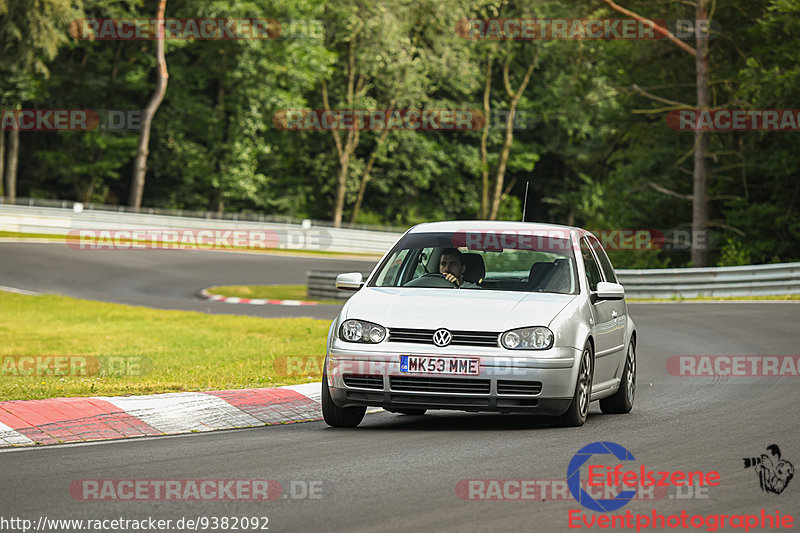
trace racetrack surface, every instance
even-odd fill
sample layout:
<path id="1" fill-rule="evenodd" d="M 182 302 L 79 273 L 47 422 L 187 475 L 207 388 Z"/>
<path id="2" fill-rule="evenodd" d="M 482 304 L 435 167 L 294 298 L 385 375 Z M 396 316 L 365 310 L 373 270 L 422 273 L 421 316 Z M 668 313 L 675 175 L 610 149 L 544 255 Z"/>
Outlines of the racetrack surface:
<path id="1" fill-rule="evenodd" d="M 358 429 L 329 429 L 323 421 L 174 437 L 137 439 L 108 443 L 0 452 L 0 516 L 67 518 L 171 519 L 222 516 L 269 517 L 269 531 L 568 531 L 568 511 L 581 508 L 575 501 L 462 501 L 455 492 L 460 479 L 565 479 L 569 460 L 582 447 L 594 441 L 611 441 L 626 447 L 637 460 L 625 470 L 694 471 L 719 471 L 722 485 L 708 488 L 705 499 L 678 499 L 673 488 L 663 501 L 632 501 L 618 512 L 673 514 L 756 513 L 763 509 L 800 517 L 800 473 L 780 495 L 762 493 L 754 470 L 743 468 L 742 458 L 760 456 L 771 443 L 779 444 L 785 458 L 800 468 L 800 445 L 797 407 L 800 403 L 800 377 L 723 378 L 670 376 L 665 361 L 673 355 L 794 355 L 798 354 L 797 303 L 689 303 L 681 304 L 634 304 L 629 307 L 639 330 L 639 381 L 634 409 L 629 415 L 602 415 L 594 403 L 585 427 L 568 429 L 550 427 L 544 420 L 521 416 L 433 412 L 419 418 L 383 413 L 368 415 Z M 324 491 L 321 499 L 255 502 L 77 501 L 68 493 L 71 482 L 84 479 L 253 479 L 275 479 L 287 485 L 289 481 L 323 482 Z"/>
<path id="2" fill-rule="evenodd" d="M 227 304 L 200 299 L 196 293 L 202 289 L 216 285 L 306 284 L 307 270 L 370 271 L 377 261 L 316 257 L 300 257 L 274 254 L 168 250 L 73 250 L 65 244 L 51 243 L 0 243 L 0 285 L 40 292 L 60 294 L 99 301 L 146 306 L 155 308 L 270 317 L 307 317 L 333 319 L 340 309 L 340 305 L 325 305 L 294 307 L 269 305 L 259 306 Z"/>

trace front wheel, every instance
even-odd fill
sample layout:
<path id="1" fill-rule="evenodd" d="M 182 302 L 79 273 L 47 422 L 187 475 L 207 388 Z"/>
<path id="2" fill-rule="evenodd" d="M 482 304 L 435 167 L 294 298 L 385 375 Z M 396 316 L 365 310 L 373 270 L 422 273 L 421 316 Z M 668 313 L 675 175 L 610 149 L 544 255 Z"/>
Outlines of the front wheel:
<path id="1" fill-rule="evenodd" d="M 565 413 L 555 418 L 557 425 L 564 427 L 578 427 L 583 425 L 586 421 L 590 401 L 593 375 L 593 355 L 591 345 L 587 342 L 581 354 L 580 364 L 576 386 L 574 395 L 569 407 Z"/>
<path id="2" fill-rule="evenodd" d="M 327 376 L 323 372 L 322 385 L 322 406 L 323 418 L 328 425 L 334 427 L 356 427 L 363 420 L 366 410 L 366 406 L 350 407 L 338 407 L 333 401 L 328 384 Z"/>
<path id="3" fill-rule="evenodd" d="M 634 339 L 632 338 L 629 343 L 627 352 L 625 365 L 618 390 L 611 396 L 600 400 L 600 407 L 603 413 L 608 414 L 622 414 L 629 413 L 632 408 L 634 400 L 636 383 L 636 352 Z"/>

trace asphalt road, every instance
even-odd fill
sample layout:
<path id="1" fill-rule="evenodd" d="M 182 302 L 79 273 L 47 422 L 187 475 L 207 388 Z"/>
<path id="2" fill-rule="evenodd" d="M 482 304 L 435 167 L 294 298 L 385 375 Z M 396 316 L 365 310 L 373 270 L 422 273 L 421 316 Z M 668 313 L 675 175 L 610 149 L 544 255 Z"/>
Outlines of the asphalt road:
<path id="1" fill-rule="evenodd" d="M 0 243 L 0 285 L 40 292 L 53 293 L 101 301 L 170 309 L 270 317 L 307 317 L 333 319 L 341 306 L 327 305 L 293 307 L 268 305 L 256 306 L 210 302 L 197 297 L 196 292 L 213 285 L 305 284 L 307 270 L 370 271 L 376 261 L 245 253 L 166 250 L 74 250 L 62 244 Z"/>
<path id="2" fill-rule="evenodd" d="M 179 518 L 268 517 L 269 531 L 568 531 L 570 510 L 582 510 L 585 517 L 596 516 L 571 500 L 525 501 L 465 501 L 455 491 L 461 479 L 564 480 L 570 458 L 583 446 L 596 441 L 611 441 L 626 447 L 636 458 L 626 470 L 685 471 L 719 472 L 722 483 L 688 499 L 671 487 L 663 500 L 631 502 L 618 512 L 702 515 L 778 512 L 800 518 L 800 473 L 780 495 L 763 493 L 754 470 L 743 468 L 743 457 L 759 457 L 769 444 L 779 444 L 785 458 L 800 468 L 799 377 L 726 378 L 680 377 L 669 374 L 665 362 L 673 355 L 798 355 L 798 305 L 789 303 L 631 304 L 639 330 L 639 382 L 634 410 L 628 415 L 601 415 L 594 403 L 585 427 L 568 429 L 550 427 L 545 420 L 521 416 L 433 412 L 418 418 L 381 412 L 369 415 L 357 430 L 330 429 L 322 422 L 315 422 L 201 434 L 0 452 L 0 527 L 4 518 L 116 519 Z M 191 480 L 206 479 L 273 479 L 281 482 L 288 497 L 266 502 L 82 501 L 70 496 L 69 485 L 81 479 Z M 218 260 L 212 253 L 202 258 L 162 256 L 164 281 L 152 281 L 153 267 L 138 256 L 107 259 L 118 274 L 137 274 L 126 290 L 112 291 L 116 276 L 98 282 L 104 298 L 139 298 L 161 303 L 167 290 L 173 299 L 206 283 L 240 283 L 231 272 L 258 274 L 263 257 L 246 257 L 238 267 L 216 263 L 223 281 L 197 271 Z M 30 273 L 28 289 L 43 290 L 80 277 L 71 294 L 90 289 L 92 276 L 73 266 L 61 277 L 58 263 L 41 268 L 52 275 L 39 285 L 32 283 L 41 276 Z M 34 266 L 36 259 L 15 259 L 10 270 L 6 245 L 2 245 L 2 284 L 9 284 L 10 271 L 20 283 L 25 265 Z M 291 259 L 281 282 L 291 282 L 290 268 L 311 269 L 304 260 Z M 321 492 L 319 498 L 296 499 L 305 487 Z M 35 245 L 24 249 L 41 261 L 49 255 Z M 53 251 L 52 262 L 65 256 Z"/>
<path id="3" fill-rule="evenodd" d="M 564 479 L 570 458 L 584 445 L 597 441 L 612 441 L 625 447 L 637 458 L 632 470 L 644 464 L 649 471 L 719 471 L 722 484 L 706 489 L 701 498 L 681 499 L 674 488 L 660 501 L 633 501 L 618 512 L 677 514 L 731 514 L 779 511 L 800 518 L 800 479 L 792 480 L 781 495 L 762 493 L 754 469 L 743 469 L 743 457 L 759 457 L 771 443 L 780 445 L 784 458 L 800 467 L 800 445 L 797 409 L 800 397 L 797 378 L 690 378 L 668 375 L 665 361 L 672 355 L 707 354 L 797 354 L 797 304 L 672 304 L 631 306 L 641 331 L 639 385 L 634 409 L 629 415 L 601 415 L 594 404 L 586 426 L 573 429 L 552 428 L 544 421 L 521 416 L 433 412 L 418 418 L 381 412 L 370 416 L 355 430 L 332 429 L 319 422 L 163 438 L 140 439 L 91 445 L 51 447 L 0 452 L 0 517 L 110 519 L 226 517 L 268 517 L 269 531 L 568 531 L 568 511 L 582 508 L 573 501 L 466 501 L 459 498 L 455 488 L 463 479 Z M 265 502 L 78 501 L 70 495 L 69 485 L 79 479 L 255 479 L 278 479 L 287 494 L 302 495 L 304 486 L 323 497 L 314 499 L 281 499 Z"/>

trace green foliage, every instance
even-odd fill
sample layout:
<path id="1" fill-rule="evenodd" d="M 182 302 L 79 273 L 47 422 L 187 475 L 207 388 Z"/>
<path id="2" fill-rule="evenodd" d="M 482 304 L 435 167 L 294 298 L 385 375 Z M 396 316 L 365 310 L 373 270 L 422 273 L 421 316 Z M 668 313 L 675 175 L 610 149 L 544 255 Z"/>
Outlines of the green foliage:
<path id="1" fill-rule="evenodd" d="M 487 61 L 492 58 L 490 108 L 507 110 L 510 100 L 503 78 L 506 63 L 511 90 L 518 86 L 533 56 L 537 67 L 517 106 L 523 125 L 514 131 L 498 219 L 520 220 L 526 182 L 530 182 L 526 220 L 578 225 L 594 229 L 679 229 L 691 226 L 693 133 L 670 130 L 664 118 L 669 101 L 695 105 L 695 59 L 666 40 L 562 40 L 508 41 L 463 39 L 455 30 L 457 21 L 472 17 L 619 17 L 604 4 L 571 1 L 408 0 L 214 0 L 207 2 L 168 0 L 167 18 L 273 18 L 283 22 L 288 34 L 276 40 L 167 41 L 166 50 L 170 76 L 167 94 L 153 124 L 144 205 L 187 209 L 246 210 L 323 219 L 331 218 L 340 162 L 331 132 L 282 131 L 272 119 L 286 109 L 321 109 L 323 81 L 333 108 L 382 109 L 482 109 Z M 0 0 L 0 95 L 4 107 L 142 109 L 155 84 L 153 41 L 75 41 L 67 32 L 69 21 L 81 17 L 122 18 L 152 17 L 153 4 L 139 0 L 33 0 L 29 2 Z M 800 157 L 796 132 L 737 132 L 711 135 L 709 190 L 713 264 L 800 260 Z M 423 221 L 475 217 L 481 207 L 481 131 L 390 131 L 362 131 L 349 162 L 343 220 L 350 219 L 369 160 L 374 161 L 356 222 L 405 226 Z M 712 106 L 735 108 L 793 108 L 800 77 L 800 0 L 743 0 L 734 4 L 717 3 L 712 17 L 719 29 L 710 42 Z M 22 134 L 18 194 L 116 203 L 127 197 L 137 132 Z M 687 265 L 687 251 L 612 251 L 615 266 L 633 268 Z M 645 16 L 669 20 L 694 18 L 694 8 L 681 1 L 629 0 L 624 6 Z M 505 134 L 499 127 L 488 132 L 486 165 L 493 176 Z M 352 104 L 347 99 L 351 68 L 355 92 Z M 291 34 L 289 20 L 300 30 Z"/>
<path id="2" fill-rule="evenodd" d="M 716 266 L 730 266 L 747 265 L 751 264 L 751 259 L 749 251 L 744 246 L 742 242 L 728 237 L 724 246 L 722 247 L 719 260 Z"/>

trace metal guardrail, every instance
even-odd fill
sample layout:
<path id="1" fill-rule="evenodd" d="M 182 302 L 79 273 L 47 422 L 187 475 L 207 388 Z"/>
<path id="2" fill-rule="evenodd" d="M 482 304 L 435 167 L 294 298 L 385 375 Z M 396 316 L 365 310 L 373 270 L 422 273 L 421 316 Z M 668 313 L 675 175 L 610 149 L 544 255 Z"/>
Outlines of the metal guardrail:
<path id="1" fill-rule="evenodd" d="M 197 218 L 213 220 L 248 221 L 300 225 L 309 220 L 289 215 L 268 215 L 246 210 L 239 212 L 220 212 L 147 207 L 135 208 L 129 206 L 104 204 L 91 202 L 85 203 L 64 200 L 37 198 L 17 197 L 12 201 L 9 197 L 0 196 L 0 205 L 14 205 L 28 207 L 47 207 L 74 210 L 76 205 L 83 211 L 102 211 L 114 213 L 128 213 L 148 215 L 157 215 L 190 218 Z M 347 229 L 353 229 L 394 233 L 403 233 L 406 228 L 383 225 L 359 224 L 344 224 Z M 333 222 L 326 220 L 311 220 L 312 225 L 318 227 L 333 227 Z"/>
<path id="2" fill-rule="evenodd" d="M 340 271 L 307 271 L 307 295 L 309 299 L 318 299 L 339 300 L 344 301 L 354 294 L 354 291 L 342 290 L 335 288 L 335 280 Z M 371 272 L 361 272 L 365 281 Z"/>
<path id="3" fill-rule="evenodd" d="M 747 297 L 752 296 L 800 294 L 800 263 L 777 264 L 727 267 L 654 269 L 621 269 L 616 271 L 620 283 L 624 286 L 627 298 L 664 298 L 668 299 L 693 298 L 700 296 L 720 297 L 731 296 Z M 308 271 L 308 298 L 340 299 L 345 300 L 354 294 L 350 291 L 336 290 L 335 279 L 339 272 L 323 271 Z M 365 280 L 369 273 L 364 273 Z"/>
<path id="4" fill-rule="evenodd" d="M 75 209 L 73 202 L 54 201 L 59 207 L 0 205 L 0 231 L 56 235 L 64 235 L 81 230 L 221 230 L 243 230 L 271 232 L 278 238 L 278 248 L 300 250 L 319 250 L 382 254 L 394 244 L 401 234 L 390 232 L 318 226 L 316 222 L 305 220 L 298 224 L 227 218 L 223 219 L 188 217 L 169 215 Z M 800 294 L 800 263 L 725 267 L 656 269 L 648 270 L 618 270 L 617 274 L 629 298 L 679 298 Z M 335 289 L 334 283 L 337 272 L 325 274 L 309 274 L 309 297 L 346 300 L 352 293 Z"/>
<path id="5" fill-rule="evenodd" d="M 800 263 L 785 263 L 779 264 L 700 268 L 642 269 L 617 270 L 620 283 L 624 286 L 628 297 L 635 298 L 692 298 L 700 296 L 720 297 L 731 296 L 754 296 L 800 294 Z"/>
<path id="6" fill-rule="evenodd" d="M 239 230 L 262 233 L 270 248 L 293 250 L 346 252 L 355 253 L 383 254 L 402 234 L 344 228 L 318 227 L 309 219 L 296 224 L 225 219 L 211 219 L 137 213 L 77 210 L 73 208 L 47 207 L 34 207 L 11 205 L 0 205 L 0 231 L 54 235 L 74 235 L 82 230 L 87 232 L 114 231 L 141 231 L 152 230 L 197 231 L 208 230 L 221 232 Z"/>

